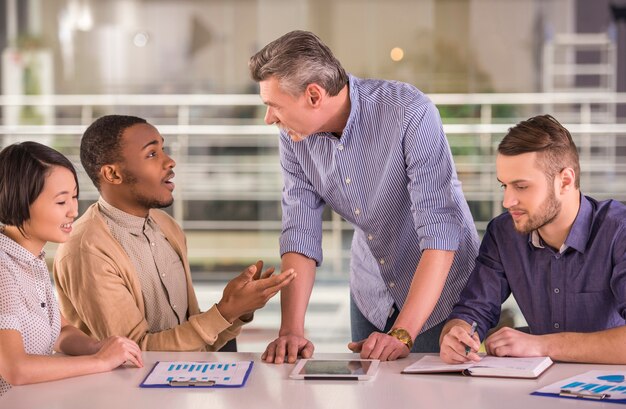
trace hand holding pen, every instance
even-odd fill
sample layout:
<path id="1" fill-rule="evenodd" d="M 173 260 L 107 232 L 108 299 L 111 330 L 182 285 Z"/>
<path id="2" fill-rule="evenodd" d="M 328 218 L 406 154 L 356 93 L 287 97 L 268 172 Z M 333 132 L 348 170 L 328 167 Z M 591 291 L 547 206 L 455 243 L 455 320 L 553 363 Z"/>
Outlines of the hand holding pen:
<path id="1" fill-rule="evenodd" d="M 450 364 L 458 364 L 470 362 L 479 362 L 481 359 L 477 352 L 480 347 L 480 341 L 477 331 L 477 323 L 473 322 L 471 326 L 466 321 L 459 319 L 452 319 L 446 323 L 443 329 L 440 344 L 440 356 L 443 361 Z"/>

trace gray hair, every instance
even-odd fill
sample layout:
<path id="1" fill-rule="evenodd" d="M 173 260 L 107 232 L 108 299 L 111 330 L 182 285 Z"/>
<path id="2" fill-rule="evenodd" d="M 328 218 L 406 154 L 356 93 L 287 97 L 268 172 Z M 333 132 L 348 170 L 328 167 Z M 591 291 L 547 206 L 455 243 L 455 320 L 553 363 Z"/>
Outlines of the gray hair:
<path id="1" fill-rule="evenodd" d="M 324 88 L 329 95 L 336 96 L 348 82 L 348 76 L 341 64 L 334 56 L 330 49 L 312 32 L 297 30 L 290 32 L 271 42 L 249 59 L 249 67 L 252 78 L 257 82 L 266 80 L 273 75 L 277 78 L 282 89 L 292 95 L 297 96 L 301 94 L 309 84 L 315 83 Z"/>

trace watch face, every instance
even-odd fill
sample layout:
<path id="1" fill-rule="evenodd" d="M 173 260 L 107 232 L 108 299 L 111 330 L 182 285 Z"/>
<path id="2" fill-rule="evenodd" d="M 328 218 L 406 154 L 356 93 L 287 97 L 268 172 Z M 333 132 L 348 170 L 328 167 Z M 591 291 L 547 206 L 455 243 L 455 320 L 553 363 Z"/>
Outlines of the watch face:
<path id="1" fill-rule="evenodd" d="M 412 345 L 412 340 L 410 335 L 407 330 L 401 329 L 395 329 L 387 333 L 402 342 L 410 349 L 411 349 Z"/>

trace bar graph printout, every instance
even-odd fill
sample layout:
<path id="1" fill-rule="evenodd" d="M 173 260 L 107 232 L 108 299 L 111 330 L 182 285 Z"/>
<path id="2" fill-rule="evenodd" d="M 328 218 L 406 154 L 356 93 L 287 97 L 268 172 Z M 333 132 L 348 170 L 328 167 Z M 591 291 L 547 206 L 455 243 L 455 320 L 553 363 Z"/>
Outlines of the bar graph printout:
<path id="1" fill-rule="evenodd" d="M 601 401 L 605 402 L 626 404 L 626 372 L 616 371 L 611 371 L 593 370 L 565 379 L 542 388 L 532 393 L 532 395 L 546 396 Z"/>
<path id="2" fill-rule="evenodd" d="M 200 387 L 240 387 L 244 385 L 251 370 L 253 361 L 221 362 L 185 361 L 161 361 L 156 363 L 154 367 L 140 386 L 145 387 L 164 387 L 177 386 Z"/>

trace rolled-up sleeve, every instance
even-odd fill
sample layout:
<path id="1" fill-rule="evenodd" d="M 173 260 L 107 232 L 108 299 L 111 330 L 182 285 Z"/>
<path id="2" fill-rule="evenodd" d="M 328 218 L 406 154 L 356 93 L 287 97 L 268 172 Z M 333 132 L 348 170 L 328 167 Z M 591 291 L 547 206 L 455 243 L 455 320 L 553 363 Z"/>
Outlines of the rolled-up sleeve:
<path id="1" fill-rule="evenodd" d="M 281 256 L 290 252 L 296 252 L 314 260 L 318 266 L 323 262 L 322 244 L 322 214 L 325 203 L 308 180 L 294 154 L 288 137 L 281 132 L 280 153 L 280 159 L 284 182 L 282 198 L 282 233 L 280 239 L 280 248 Z"/>
<path id="2" fill-rule="evenodd" d="M 405 156 L 407 175 L 409 179 L 407 187 L 410 195 L 415 227 L 419 237 L 419 241 L 421 249 L 457 250 L 461 240 L 462 230 L 457 212 L 459 206 L 455 205 L 453 191 L 454 165 L 451 153 L 441 122 L 437 109 L 432 103 L 421 104 L 421 109 L 407 112 L 407 122 L 404 143 Z"/>

